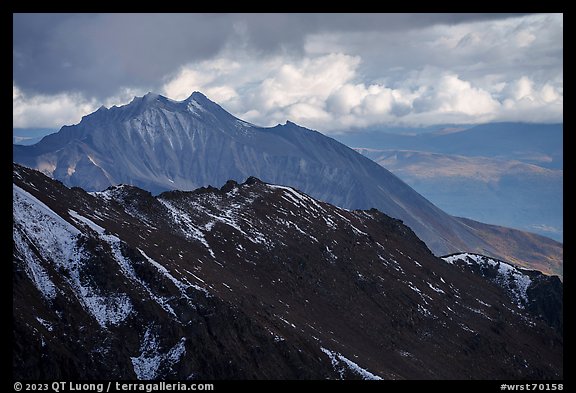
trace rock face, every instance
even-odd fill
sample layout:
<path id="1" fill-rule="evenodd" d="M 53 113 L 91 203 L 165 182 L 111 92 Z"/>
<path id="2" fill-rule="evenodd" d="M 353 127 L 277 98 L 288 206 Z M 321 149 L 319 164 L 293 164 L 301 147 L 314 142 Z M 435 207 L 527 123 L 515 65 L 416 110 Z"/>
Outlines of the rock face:
<path id="1" fill-rule="evenodd" d="M 489 226 L 479 230 L 476 225 L 464 222 L 443 212 L 391 173 L 374 162 L 331 138 L 289 122 L 270 128 L 260 128 L 236 118 L 197 91 L 186 100 L 178 102 L 150 93 L 143 97 L 137 97 L 128 105 L 108 109 L 104 107 L 82 119 L 78 125 L 63 127 L 58 133 L 47 136 L 38 144 L 31 146 L 13 146 L 14 162 L 36 169 L 70 186 L 78 186 L 90 191 L 100 191 L 111 185 L 130 184 L 157 193 L 173 189 L 190 190 L 209 185 L 220 186 L 230 179 L 241 182 L 251 175 L 270 183 L 293 186 L 318 199 L 349 209 L 363 209 L 376 208 L 390 216 L 403 220 L 428 246 L 437 255 L 466 251 L 506 258 L 512 256 L 505 244 L 496 244 L 485 239 L 497 229 Z M 531 264 L 540 260 L 540 254 L 530 252 L 539 248 L 540 241 L 532 239 L 523 248 L 528 255 L 518 259 Z M 559 244 L 551 257 L 557 264 L 562 262 L 562 248 Z M 522 237 L 523 232 L 515 231 L 516 237 Z"/>
<path id="2" fill-rule="evenodd" d="M 511 300 L 517 304 L 520 308 L 524 309 L 533 316 L 541 319 L 554 328 L 562 335 L 563 331 L 563 286 L 558 276 L 547 276 L 538 271 L 518 267 L 506 262 L 480 255 L 467 253 L 462 253 L 442 257 L 446 262 L 471 271 L 484 277 L 506 290 Z"/>
<path id="3" fill-rule="evenodd" d="M 69 188 L 33 170 L 15 165 L 13 180 L 13 342 L 13 374 L 16 379 L 38 378 L 63 379 L 341 379 L 559 379 L 563 377 L 563 340 L 554 309 L 547 306 L 550 292 L 547 282 L 528 272 L 532 284 L 526 288 L 527 303 L 519 302 L 501 282 L 489 277 L 489 271 L 468 268 L 466 262 L 450 264 L 434 256 L 408 227 L 378 211 L 348 211 L 314 199 L 300 191 L 250 178 L 241 184 L 230 180 L 222 188 L 204 187 L 191 192 L 171 191 L 156 196 L 136 187 L 121 185 L 90 194 L 79 188 Z M 557 290 L 552 303 L 561 302 L 561 282 L 550 280 Z"/>

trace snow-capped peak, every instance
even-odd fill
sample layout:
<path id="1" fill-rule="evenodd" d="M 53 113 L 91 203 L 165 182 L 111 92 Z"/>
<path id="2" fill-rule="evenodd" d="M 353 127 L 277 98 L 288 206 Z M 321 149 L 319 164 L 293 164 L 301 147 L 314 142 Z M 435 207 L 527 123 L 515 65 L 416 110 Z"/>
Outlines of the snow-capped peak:
<path id="1" fill-rule="evenodd" d="M 194 91 L 185 101 L 196 100 L 194 101 L 200 102 L 204 101 L 208 101 L 212 102 L 202 93 L 198 91 Z"/>
<path id="2" fill-rule="evenodd" d="M 154 101 L 161 97 L 159 94 L 151 92 L 148 92 L 147 94 L 142 97 L 143 101 L 148 102 Z"/>

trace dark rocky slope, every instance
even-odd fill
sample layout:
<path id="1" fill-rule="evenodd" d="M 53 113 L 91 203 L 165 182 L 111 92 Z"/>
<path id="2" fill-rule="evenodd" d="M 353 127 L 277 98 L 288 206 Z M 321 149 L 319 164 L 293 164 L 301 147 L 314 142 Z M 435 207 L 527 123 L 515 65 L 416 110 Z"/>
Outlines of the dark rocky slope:
<path id="1" fill-rule="evenodd" d="M 558 379 L 563 377 L 563 340 L 553 318 L 540 318 L 517 303 L 504 287 L 471 270 L 458 268 L 434 256 L 407 226 L 377 211 L 347 211 L 316 200 L 294 189 L 266 184 L 252 177 L 242 184 L 228 182 L 220 189 L 209 187 L 190 192 L 171 191 L 155 197 L 136 187 L 118 186 L 90 194 L 78 188 L 69 188 L 33 170 L 14 165 L 13 342 L 13 378 L 88 379 L 92 378 L 121 379 L 329 379 L 346 378 L 423 379 Z M 529 294 L 537 297 L 549 293 L 544 280 L 541 288 Z"/>

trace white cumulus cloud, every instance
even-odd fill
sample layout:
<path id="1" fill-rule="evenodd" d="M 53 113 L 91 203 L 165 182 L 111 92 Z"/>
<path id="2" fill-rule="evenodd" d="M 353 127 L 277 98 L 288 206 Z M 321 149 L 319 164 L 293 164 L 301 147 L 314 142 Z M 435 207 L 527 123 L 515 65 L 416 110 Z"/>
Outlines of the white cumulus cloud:
<path id="1" fill-rule="evenodd" d="M 79 16 L 67 15 L 20 15 L 15 17 L 14 44 L 14 125 L 21 127 L 28 126 L 57 127 L 79 121 L 82 116 L 103 104 L 107 106 L 125 104 L 134 96 L 153 91 L 178 100 L 186 99 L 193 91 L 200 91 L 237 116 L 259 125 L 270 126 L 289 120 L 326 132 L 382 125 L 418 126 L 445 123 L 476 123 L 492 121 L 532 121 L 561 122 L 563 118 L 563 14 L 499 15 L 345 14 L 139 15 L 100 14 Z M 107 37 L 117 37 L 111 46 Z M 79 41 L 87 45 L 79 49 Z"/>
<path id="2" fill-rule="evenodd" d="M 563 98 L 561 89 L 548 82 L 539 84 L 526 76 L 505 83 L 500 75 L 489 75 L 477 81 L 467 80 L 454 71 L 428 67 L 407 73 L 405 78 L 389 84 L 381 81 L 366 83 L 361 71 L 362 58 L 341 53 L 329 53 L 297 58 L 278 56 L 259 61 L 249 58 L 237 61 L 223 57 L 216 60 L 216 66 L 209 61 L 186 65 L 175 75 L 168 79 L 161 91 L 174 99 L 183 99 L 195 90 L 201 91 L 239 117 L 259 125 L 270 126 L 290 120 L 308 127 L 327 132 L 372 126 L 397 124 L 413 126 L 447 123 L 475 123 L 504 120 L 561 121 Z"/>
<path id="3" fill-rule="evenodd" d="M 97 109 L 99 105 L 93 100 L 87 100 L 79 94 L 67 93 L 61 93 L 53 95 L 38 95 L 28 96 L 23 93 L 17 86 L 13 86 L 13 126 L 25 128 L 28 127 L 51 127 L 58 128 L 64 125 L 69 125 L 77 123 L 83 116 L 92 112 Z"/>
<path id="4" fill-rule="evenodd" d="M 563 105 L 563 89 L 553 81 L 538 83 L 526 75 L 505 83 L 499 75 L 488 76 L 478 81 L 467 80 L 454 71 L 430 67 L 407 73 L 405 78 L 390 84 L 380 81 L 366 83 L 361 71 L 362 58 L 341 53 L 331 53 L 301 58 L 277 56 L 261 60 L 246 58 L 241 61 L 224 57 L 184 66 L 175 74 L 167 78 L 159 92 L 179 101 L 186 98 L 194 91 L 200 91 L 237 116 L 258 125 L 272 126 L 289 120 L 324 132 L 339 132 L 354 128 L 382 125 L 416 126 L 446 123 L 476 123 L 494 121 L 562 121 Z M 102 104 L 107 106 L 125 104 L 136 94 L 141 95 L 146 91 L 126 88 L 101 104 L 77 94 L 63 93 L 51 96 L 42 95 L 26 96 L 14 85 L 14 123 L 16 127 L 55 126 L 75 123 Z"/>

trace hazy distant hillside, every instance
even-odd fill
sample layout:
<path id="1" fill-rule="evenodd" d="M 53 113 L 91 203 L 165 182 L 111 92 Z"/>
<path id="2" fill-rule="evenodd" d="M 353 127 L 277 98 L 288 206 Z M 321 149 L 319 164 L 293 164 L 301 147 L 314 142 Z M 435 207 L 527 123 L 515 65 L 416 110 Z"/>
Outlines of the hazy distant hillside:
<path id="1" fill-rule="evenodd" d="M 489 223 L 517 228 L 547 236 L 559 241 L 563 240 L 563 170 L 553 170 L 516 161 L 479 157 L 470 157 L 404 150 L 381 150 L 360 148 L 356 150 L 372 159 L 398 176 L 439 207 L 453 215 L 462 216 Z"/>
<path id="2" fill-rule="evenodd" d="M 353 132 L 332 136 L 348 146 L 376 149 L 411 150 L 448 154 L 497 158 L 508 160 L 517 160 L 538 165 L 550 169 L 563 169 L 563 124 L 494 123 L 471 127 L 462 131 L 452 132 L 431 132 L 412 135 L 389 133 L 383 131 Z"/>
<path id="3" fill-rule="evenodd" d="M 57 132 L 57 129 L 39 128 L 13 128 L 13 144 L 26 145 L 31 145 L 39 142 L 44 136 Z"/>

